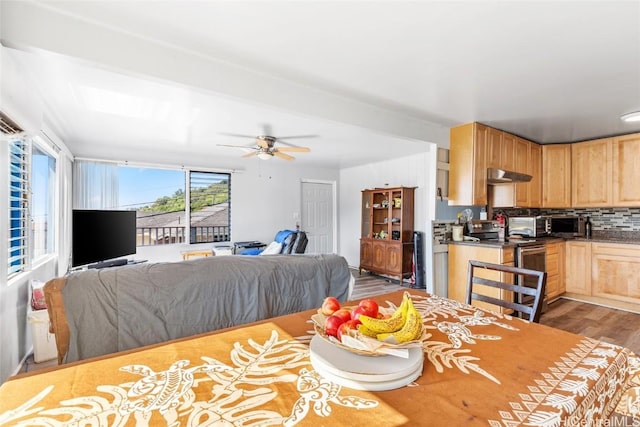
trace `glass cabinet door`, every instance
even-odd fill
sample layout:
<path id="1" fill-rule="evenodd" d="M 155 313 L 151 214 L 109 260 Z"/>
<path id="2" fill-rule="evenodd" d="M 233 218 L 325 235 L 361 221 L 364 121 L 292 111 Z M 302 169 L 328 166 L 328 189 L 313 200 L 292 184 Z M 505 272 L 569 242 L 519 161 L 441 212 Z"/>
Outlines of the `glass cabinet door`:
<path id="1" fill-rule="evenodd" d="M 366 238 L 372 238 L 371 225 L 371 209 L 372 201 L 371 192 L 363 191 L 362 194 L 362 199 L 361 210 L 362 208 L 361 217 L 361 237 Z"/>

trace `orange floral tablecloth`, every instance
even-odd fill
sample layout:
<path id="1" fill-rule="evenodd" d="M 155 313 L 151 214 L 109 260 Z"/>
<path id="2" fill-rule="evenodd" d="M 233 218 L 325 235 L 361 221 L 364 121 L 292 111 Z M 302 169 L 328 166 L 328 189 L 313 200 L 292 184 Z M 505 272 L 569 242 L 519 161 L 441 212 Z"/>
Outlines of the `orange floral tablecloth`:
<path id="1" fill-rule="evenodd" d="M 539 426 L 604 425 L 614 410 L 637 417 L 640 391 L 638 358 L 627 349 L 518 319 L 484 311 L 447 299 L 411 291 L 415 306 L 422 313 L 427 333 L 423 345 L 425 360 L 422 375 L 410 385 L 390 391 L 372 392 L 355 390 L 330 382 L 315 371 L 309 360 L 309 342 L 314 332 L 309 319 L 313 311 L 302 312 L 244 326 L 60 367 L 48 372 L 23 376 L 8 381 L 0 387 L 0 425 L 118 425 L 333 426 L 409 425 L 446 426 Z M 392 308 L 401 302 L 401 291 L 375 298 Z"/>

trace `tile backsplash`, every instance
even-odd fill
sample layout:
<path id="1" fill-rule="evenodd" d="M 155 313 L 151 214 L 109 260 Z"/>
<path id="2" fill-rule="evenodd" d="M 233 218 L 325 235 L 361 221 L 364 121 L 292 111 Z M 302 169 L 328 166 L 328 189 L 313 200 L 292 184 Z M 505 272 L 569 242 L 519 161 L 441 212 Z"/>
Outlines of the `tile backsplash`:
<path id="1" fill-rule="evenodd" d="M 582 208 L 560 209 L 509 209 L 495 210 L 494 214 L 500 211 L 508 216 L 523 215 L 570 215 L 589 216 L 592 223 L 592 227 L 593 231 L 616 232 L 624 232 L 631 231 L 640 233 L 640 207 L 636 208 Z M 432 222 L 433 230 L 433 241 L 440 242 L 444 240 L 454 220 L 435 220 Z"/>
<path id="2" fill-rule="evenodd" d="M 573 208 L 569 209 L 539 209 L 541 215 L 570 215 L 589 216 L 592 223 L 592 229 L 600 231 L 614 230 L 617 231 L 640 231 L 640 208 Z"/>

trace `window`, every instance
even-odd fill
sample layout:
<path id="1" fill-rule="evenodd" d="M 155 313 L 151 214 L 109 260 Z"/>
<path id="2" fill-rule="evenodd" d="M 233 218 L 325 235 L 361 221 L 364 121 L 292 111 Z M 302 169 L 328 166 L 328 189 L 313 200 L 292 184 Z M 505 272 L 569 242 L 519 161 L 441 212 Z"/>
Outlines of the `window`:
<path id="1" fill-rule="evenodd" d="M 31 182 L 32 190 L 30 207 L 31 215 L 33 259 L 37 259 L 42 256 L 54 253 L 55 249 L 55 211 L 56 159 L 34 144 L 31 157 Z"/>
<path id="2" fill-rule="evenodd" d="M 9 139 L 9 225 L 8 272 L 9 276 L 28 269 L 32 260 L 55 252 L 55 205 L 56 159 L 42 149 L 35 138 L 36 143 L 24 137 Z"/>
<path id="3" fill-rule="evenodd" d="M 74 165 L 74 209 L 131 209 L 137 211 L 137 246 L 148 246 L 181 243 L 196 243 L 230 241 L 230 174 L 132 166 L 121 166 L 114 163 L 106 163 L 77 160 Z M 187 199 L 190 203 L 187 210 Z"/>
<path id="4" fill-rule="evenodd" d="M 199 172 L 191 171 L 190 176 L 190 243 L 230 241 L 230 174 Z"/>

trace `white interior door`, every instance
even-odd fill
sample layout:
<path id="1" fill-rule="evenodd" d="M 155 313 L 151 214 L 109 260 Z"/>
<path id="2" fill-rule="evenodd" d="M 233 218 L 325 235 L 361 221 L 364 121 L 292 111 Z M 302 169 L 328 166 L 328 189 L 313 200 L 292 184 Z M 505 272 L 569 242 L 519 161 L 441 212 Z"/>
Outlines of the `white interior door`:
<path id="1" fill-rule="evenodd" d="M 302 181 L 302 201 L 301 224 L 302 230 L 307 233 L 308 242 L 306 253 L 334 253 L 335 211 L 335 183 L 329 182 L 307 181 Z"/>

